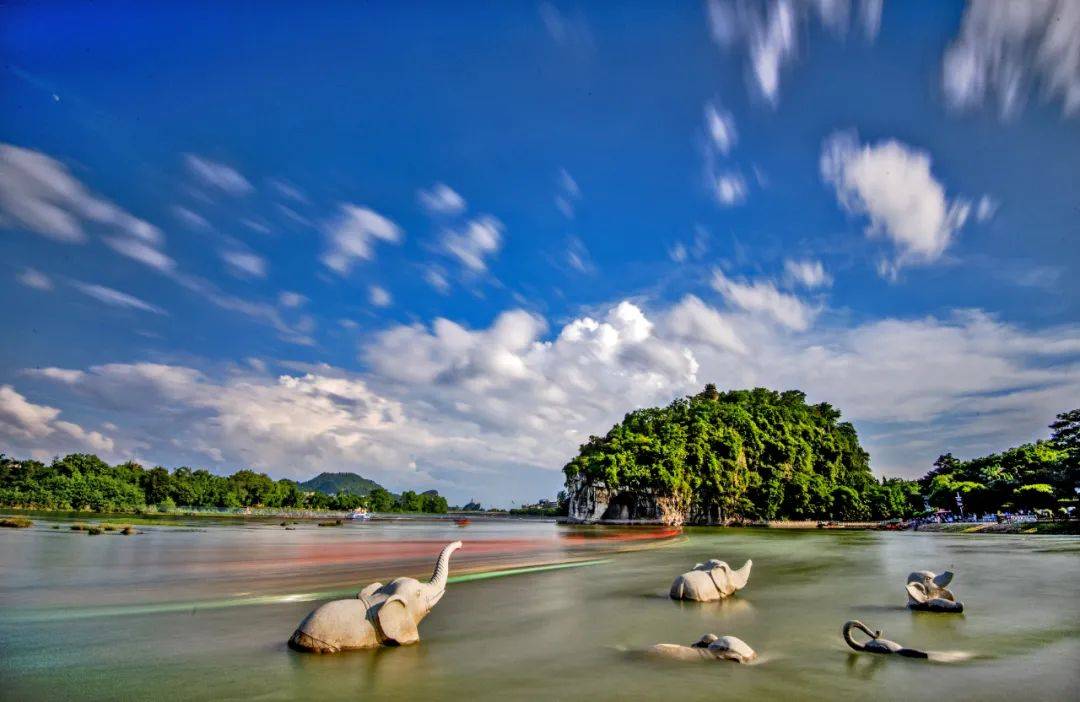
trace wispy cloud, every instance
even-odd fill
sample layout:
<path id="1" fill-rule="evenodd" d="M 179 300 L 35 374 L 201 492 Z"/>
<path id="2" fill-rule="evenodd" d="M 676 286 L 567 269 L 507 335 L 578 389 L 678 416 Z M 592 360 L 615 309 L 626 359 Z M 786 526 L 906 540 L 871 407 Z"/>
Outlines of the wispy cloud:
<path id="1" fill-rule="evenodd" d="M 466 208 L 466 201 L 461 195 L 444 183 L 440 182 L 435 184 L 431 188 L 418 190 L 417 195 L 418 202 L 429 214 L 438 215 L 454 215 L 462 213 Z"/>
<path id="2" fill-rule="evenodd" d="M 400 227 L 390 219 L 366 207 L 350 204 L 342 204 L 338 216 L 326 226 L 327 245 L 321 259 L 326 266 L 340 275 L 346 275 L 357 260 L 367 260 L 373 257 L 374 244 L 378 241 L 397 243 L 404 237 Z"/>
<path id="3" fill-rule="evenodd" d="M 107 305 L 119 308 L 143 311 L 161 315 L 167 315 L 166 311 L 154 305 L 134 296 L 111 288 L 95 284 L 89 284 L 75 281 L 71 284 L 82 293 Z"/>
<path id="4" fill-rule="evenodd" d="M 54 287 L 53 283 L 50 277 L 32 268 L 27 268 L 17 276 L 17 280 L 23 285 L 30 288 L 42 291 L 51 291 Z"/>
<path id="5" fill-rule="evenodd" d="M 189 171 L 204 185 L 221 191 L 234 196 L 245 195 L 253 192 L 254 188 L 248 180 L 239 172 L 230 166 L 192 154 L 186 154 L 184 160 Z"/>
<path id="6" fill-rule="evenodd" d="M 503 226 L 497 219 L 489 215 L 483 215 L 466 223 L 464 227 L 444 230 L 442 241 L 442 246 L 445 251 L 460 262 L 468 269 L 475 272 L 481 272 L 487 270 L 487 258 L 497 253 L 501 246 Z"/>

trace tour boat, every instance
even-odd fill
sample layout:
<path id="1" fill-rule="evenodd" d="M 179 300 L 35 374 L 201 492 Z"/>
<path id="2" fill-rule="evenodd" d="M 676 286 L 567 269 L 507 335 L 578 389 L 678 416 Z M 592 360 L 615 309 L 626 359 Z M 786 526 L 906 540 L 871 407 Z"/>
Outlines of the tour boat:
<path id="1" fill-rule="evenodd" d="M 364 508 L 358 508 L 349 514 L 347 518 L 351 520 L 370 520 L 371 516 Z"/>

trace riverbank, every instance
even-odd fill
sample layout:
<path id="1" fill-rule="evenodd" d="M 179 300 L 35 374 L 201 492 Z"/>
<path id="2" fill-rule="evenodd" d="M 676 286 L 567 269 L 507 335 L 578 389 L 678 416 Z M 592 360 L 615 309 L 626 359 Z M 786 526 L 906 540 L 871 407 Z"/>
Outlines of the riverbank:
<path id="1" fill-rule="evenodd" d="M 999 524 L 982 522 L 936 523 L 919 525 L 914 529 L 921 533 L 946 533 L 955 534 L 959 533 L 986 534 L 1039 534 L 1080 535 L 1080 521 L 1072 520 L 1068 521 L 1011 522 Z"/>

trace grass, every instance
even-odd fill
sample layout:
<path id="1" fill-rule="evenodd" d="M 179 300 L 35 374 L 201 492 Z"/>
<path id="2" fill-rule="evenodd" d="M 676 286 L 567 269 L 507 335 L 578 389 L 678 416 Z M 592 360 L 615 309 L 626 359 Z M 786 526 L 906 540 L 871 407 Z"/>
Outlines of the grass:
<path id="1" fill-rule="evenodd" d="M 33 525 L 33 523 L 30 519 L 23 517 L 5 517 L 0 519 L 0 527 L 7 528 L 27 528 Z"/>

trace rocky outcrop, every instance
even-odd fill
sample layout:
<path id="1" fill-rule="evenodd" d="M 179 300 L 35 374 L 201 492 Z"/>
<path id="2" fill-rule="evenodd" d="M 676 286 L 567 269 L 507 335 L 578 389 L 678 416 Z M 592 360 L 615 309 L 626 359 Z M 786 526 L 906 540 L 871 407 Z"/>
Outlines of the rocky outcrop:
<path id="1" fill-rule="evenodd" d="M 647 524 L 681 525 L 688 522 L 705 524 L 713 523 L 702 510 L 694 510 L 689 502 L 675 497 L 658 495 L 652 491 L 636 491 L 612 489 L 601 483 L 588 482 L 580 475 L 568 481 L 569 500 L 568 521 L 578 523 Z"/>

